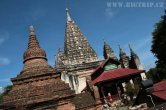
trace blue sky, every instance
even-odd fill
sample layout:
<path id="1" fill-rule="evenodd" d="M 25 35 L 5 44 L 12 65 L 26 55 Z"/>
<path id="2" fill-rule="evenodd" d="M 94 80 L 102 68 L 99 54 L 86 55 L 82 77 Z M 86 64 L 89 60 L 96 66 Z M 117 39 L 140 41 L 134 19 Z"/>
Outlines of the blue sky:
<path id="1" fill-rule="evenodd" d="M 160 17 L 164 12 L 164 6 L 140 7 L 136 6 L 132 7 L 127 7 L 124 5 L 128 2 L 129 3 L 133 3 L 142 2 L 147 3 L 151 2 L 156 3 L 164 3 L 164 0 L 100 0 L 69 0 L 69 8 L 70 14 L 72 18 L 77 24 L 92 46 L 98 55 L 99 59 L 103 59 L 103 38 L 108 42 L 113 49 L 117 57 L 119 57 L 118 43 L 120 44 L 124 51 L 129 55 L 128 43 L 130 43 L 135 52 L 139 55 L 143 68 L 147 70 L 150 68 L 155 66 L 155 59 L 150 51 L 152 36 L 151 34 L 154 29 L 155 23 L 159 21 Z M 28 29 L 30 25 L 34 25 L 37 37 L 39 41 L 42 48 L 46 51 L 49 64 L 53 66 L 54 64 L 54 54 L 56 54 L 59 47 L 63 48 L 64 42 L 64 35 L 66 20 L 65 7 L 66 9 L 66 0 L 0 0 L 0 65 L 0 88 L 6 85 L 11 84 L 10 78 L 15 77 L 22 70 L 23 64 L 23 54 L 27 47 L 29 35 Z M 123 3 L 123 7 L 117 6 L 113 6 L 113 3 L 117 3 L 119 2 Z"/>

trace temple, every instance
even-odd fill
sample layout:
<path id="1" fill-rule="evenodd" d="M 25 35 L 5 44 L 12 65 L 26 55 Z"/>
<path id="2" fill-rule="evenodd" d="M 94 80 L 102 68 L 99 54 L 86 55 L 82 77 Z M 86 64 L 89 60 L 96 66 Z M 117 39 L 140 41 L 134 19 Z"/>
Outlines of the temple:
<path id="1" fill-rule="evenodd" d="M 99 60 L 96 53 L 86 38 L 80 30 L 80 29 L 71 17 L 67 8 L 66 9 L 66 25 L 65 34 L 64 49 L 59 48 L 57 55 L 55 57 L 55 67 L 50 66 L 47 62 L 47 59 L 45 50 L 41 48 L 36 36 L 34 27 L 30 25 L 29 32 L 30 36 L 29 37 L 28 47 L 23 55 L 23 68 L 19 74 L 15 78 L 11 78 L 12 84 L 13 82 L 12 88 L 3 98 L 3 102 L 0 106 L 0 109 L 5 110 L 49 110 L 55 110 L 53 109 L 62 110 L 77 110 L 81 109 L 85 110 L 102 110 L 102 106 L 108 102 L 107 97 L 111 97 L 110 103 L 121 100 L 121 96 L 126 90 L 129 82 L 133 88 L 137 88 L 142 80 L 146 79 L 145 72 L 142 67 L 138 56 L 129 45 L 130 52 L 130 56 L 129 58 L 119 45 L 119 60 L 116 56 L 113 50 L 109 44 L 104 41 L 103 50 L 103 60 Z"/>
<path id="2" fill-rule="evenodd" d="M 96 86 L 100 95 L 100 101 L 103 103 L 111 103 L 115 102 L 116 104 L 119 102 L 121 102 L 122 96 L 126 91 L 127 93 L 127 85 L 131 85 L 133 89 L 134 90 L 138 89 L 139 84 L 141 83 L 142 79 L 140 74 L 144 72 L 144 70 L 133 69 L 129 68 L 121 68 L 120 66 L 120 62 L 114 59 L 110 58 L 109 58 L 105 60 L 104 60 L 101 65 L 99 65 L 96 69 L 91 75 L 93 86 Z M 87 88 L 82 91 L 89 91 Z M 134 92 L 137 93 L 138 91 L 138 90 Z"/>
<path id="3" fill-rule="evenodd" d="M 97 57 L 96 53 L 87 40 L 83 34 L 80 30 L 76 23 L 71 19 L 68 8 L 67 10 L 66 8 L 66 13 L 67 19 L 66 24 L 65 35 L 64 50 L 63 52 L 60 48 L 57 57 L 57 70 L 61 72 L 61 79 L 67 83 L 69 83 L 70 87 L 78 93 L 82 93 L 81 92 L 86 85 L 86 81 L 87 77 L 90 77 L 90 75 L 99 64 L 100 62 Z"/>
<path id="4" fill-rule="evenodd" d="M 24 53 L 24 66 L 22 70 L 18 76 L 17 74 L 17 77 L 11 79 L 11 80 L 13 84 L 12 88 L 8 94 L 3 97 L 3 102 L 1 106 L 0 104 L 0 109 L 7 110 L 38 110 L 53 109 L 62 110 L 62 108 L 66 110 L 76 109 L 83 108 L 81 109 L 89 108 L 93 108 L 96 103 L 94 99 L 90 93 L 85 93 L 80 95 L 76 95 L 74 91 L 70 89 L 69 84 L 68 84 L 64 82 L 60 79 L 60 74 L 52 67 L 47 63 L 46 53 L 45 52 L 40 46 L 35 34 L 33 26 L 30 26 L 30 35 L 29 39 L 28 48 Z M 82 103 L 79 103 L 80 99 L 82 99 Z M 87 98 L 89 99 L 85 101 L 86 97 Z"/>

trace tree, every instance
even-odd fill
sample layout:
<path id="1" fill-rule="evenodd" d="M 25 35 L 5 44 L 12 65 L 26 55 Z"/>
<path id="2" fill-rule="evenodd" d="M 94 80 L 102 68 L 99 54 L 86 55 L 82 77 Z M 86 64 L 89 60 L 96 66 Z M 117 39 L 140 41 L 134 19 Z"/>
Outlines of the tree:
<path id="1" fill-rule="evenodd" d="M 159 75 L 160 71 L 160 69 L 156 68 L 153 68 L 149 69 L 149 70 L 146 74 L 147 78 L 150 79 L 155 83 L 161 81 L 161 79 Z"/>
<path id="2" fill-rule="evenodd" d="M 166 79 L 166 11 L 165 9 L 165 13 L 161 18 L 161 19 L 157 24 L 156 22 L 155 28 L 152 34 L 153 36 L 152 44 L 151 49 L 151 50 L 156 58 L 157 58 L 156 64 L 156 68 L 158 68 L 160 70 L 158 74 L 159 74 L 160 78 L 162 78 Z"/>
<path id="3" fill-rule="evenodd" d="M 5 87 L 4 90 L 0 95 L 0 102 L 1 104 L 3 100 L 3 96 L 7 94 L 12 88 L 12 85 L 9 85 Z"/>

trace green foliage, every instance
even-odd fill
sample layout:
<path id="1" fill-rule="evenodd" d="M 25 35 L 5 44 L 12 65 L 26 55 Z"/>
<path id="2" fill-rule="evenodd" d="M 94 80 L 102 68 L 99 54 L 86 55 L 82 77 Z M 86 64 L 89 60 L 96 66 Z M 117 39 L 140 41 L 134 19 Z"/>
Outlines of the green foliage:
<path id="1" fill-rule="evenodd" d="M 0 94 L 0 102 L 1 104 L 3 100 L 3 96 L 7 94 L 12 88 L 12 85 L 9 85 L 5 87 L 3 93 Z"/>
<path id="2" fill-rule="evenodd" d="M 160 76 L 160 78 L 162 78 L 166 79 L 166 51 L 165 53 L 166 49 L 166 10 L 165 13 L 161 18 L 161 20 L 157 23 L 156 24 L 155 28 L 153 34 L 152 32 L 153 38 L 152 43 L 151 50 L 156 58 L 157 58 L 156 64 L 157 66 L 157 71 L 158 69 L 159 70 L 157 74 L 161 75 Z M 156 71 L 156 70 L 152 70 L 155 71 Z"/>
<path id="3" fill-rule="evenodd" d="M 125 87 L 126 88 L 126 92 L 130 97 L 131 101 L 133 101 L 133 97 L 135 93 L 135 89 L 131 83 L 129 82 L 128 82 Z"/>
<path id="4" fill-rule="evenodd" d="M 125 87 L 126 87 L 126 92 L 129 93 L 133 92 L 134 90 L 134 89 L 131 83 L 129 82 L 128 82 Z"/>
<path id="5" fill-rule="evenodd" d="M 1 92 L 0 94 L 0 105 L 2 102 L 3 98 L 3 94 Z"/>
<path id="6" fill-rule="evenodd" d="M 161 79 L 159 74 L 161 70 L 158 68 L 151 68 L 146 74 L 146 75 L 148 79 L 152 79 L 153 82 L 159 82 Z"/>

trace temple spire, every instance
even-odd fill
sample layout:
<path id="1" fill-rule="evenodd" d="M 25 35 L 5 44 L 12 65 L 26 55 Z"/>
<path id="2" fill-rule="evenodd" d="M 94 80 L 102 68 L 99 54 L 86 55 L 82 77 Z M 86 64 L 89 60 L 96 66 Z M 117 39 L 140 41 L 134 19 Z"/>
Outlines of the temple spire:
<path id="1" fill-rule="evenodd" d="M 28 48 L 24 53 L 24 63 L 29 60 L 34 59 L 43 59 L 47 60 L 45 51 L 41 48 L 40 47 L 39 43 L 35 34 L 35 31 L 33 26 L 31 25 L 29 28 L 30 36 L 29 37 Z"/>
<path id="2" fill-rule="evenodd" d="M 119 46 L 121 45 L 118 45 L 120 53 L 120 55 L 124 53 L 122 50 L 123 49 Z"/>
<path id="3" fill-rule="evenodd" d="M 129 66 L 129 57 L 125 54 L 127 53 L 123 52 L 122 47 L 121 49 L 120 44 L 119 46 L 118 44 L 120 53 L 119 54 L 121 65 L 122 68 L 128 68 Z"/>
<path id="4" fill-rule="evenodd" d="M 40 46 L 35 34 L 35 30 L 33 26 L 31 25 L 29 28 L 30 37 L 29 38 L 28 48 L 34 48 L 35 47 L 40 48 Z"/>
<path id="5" fill-rule="evenodd" d="M 66 9 L 67 15 L 67 19 L 65 35 L 64 52 L 64 54 L 68 61 L 67 65 L 71 64 L 72 65 L 81 64 L 87 62 L 85 63 L 91 62 L 98 61 L 98 60 L 97 56 L 95 52 L 83 34 L 80 30 L 76 23 L 70 18 L 69 14 L 68 9 Z"/>
<path id="6" fill-rule="evenodd" d="M 131 45 L 129 44 L 128 45 L 131 52 L 132 50 Z"/>
<path id="7" fill-rule="evenodd" d="M 103 51 L 103 55 L 105 59 L 111 58 L 117 60 L 117 57 L 114 55 L 114 51 L 112 49 L 109 44 L 108 45 L 104 39 L 103 38 L 104 44 Z"/>
<path id="8" fill-rule="evenodd" d="M 71 17 L 70 16 L 68 8 L 66 8 L 66 10 L 67 22 L 72 21 Z"/>
<path id="9" fill-rule="evenodd" d="M 120 59 L 122 57 L 126 57 L 126 53 L 124 52 L 120 46 L 121 45 L 117 45 L 119 46 L 119 53 Z"/>
<path id="10" fill-rule="evenodd" d="M 132 45 L 128 44 L 130 50 L 131 56 L 137 56 L 131 47 L 131 46 Z"/>
<path id="11" fill-rule="evenodd" d="M 130 45 L 129 43 L 129 47 L 131 55 L 130 58 L 131 56 L 130 61 L 130 67 L 135 69 L 139 69 L 143 67 L 141 66 L 139 58 L 137 55 L 133 50 Z"/>

